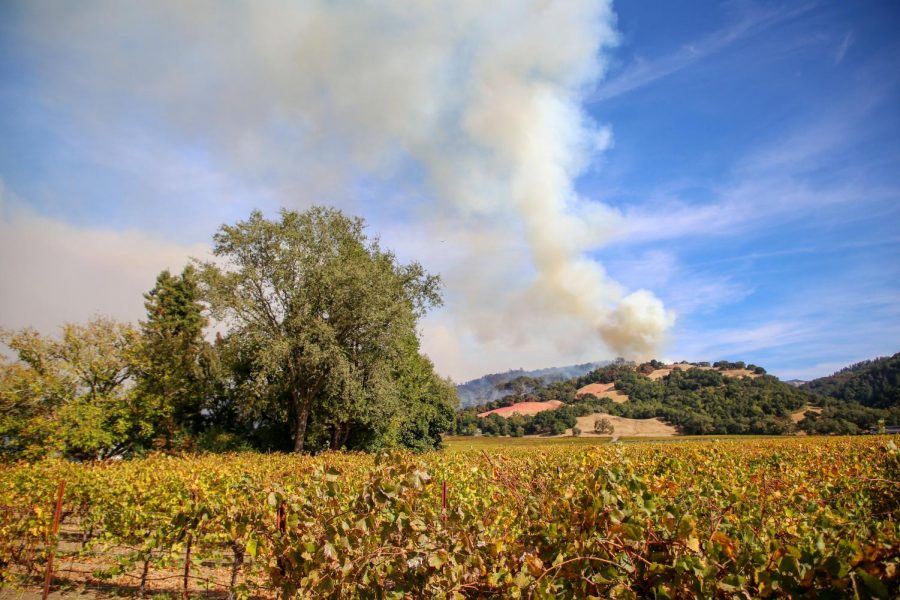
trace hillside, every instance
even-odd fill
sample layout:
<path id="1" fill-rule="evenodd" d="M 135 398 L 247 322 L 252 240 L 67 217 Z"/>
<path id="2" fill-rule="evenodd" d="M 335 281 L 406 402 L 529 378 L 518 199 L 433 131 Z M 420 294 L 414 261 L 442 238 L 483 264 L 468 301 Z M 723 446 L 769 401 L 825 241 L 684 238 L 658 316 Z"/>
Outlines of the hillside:
<path id="1" fill-rule="evenodd" d="M 614 416 L 632 419 L 659 418 L 686 434 L 776 434 L 793 432 L 795 428 L 790 414 L 807 406 L 811 399 L 809 395 L 766 374 L 764 369 L 741 362 L 691 363 L 662 364 L 656 361 L 639 365 L 616 365 L 593 371 L 579 380 L 579 391 L 595 389 L 597 384 L 612 384 L 613 388 L 599 397 L 599 408 Z M 611 397 L 613 391 L 620 396 Z"/>
<path id="2" fill-rule="evenodd" d="M 617 419 L 658 420 L 681 434 L 742 434 L 857 433 L 876 427 L 880 419 L 890 426 L 900 422 L 900 409 L 885 410 L 849 401 L 825 398 L 766 374 L 765 369 L 741 362 L 691 363 L 664 364 L 655 360 L 639 365 L 619 361 L 589 371 L 581 376 L 549 383 L 525 377 L 518 377 L 500 385 L 497 392 L 507 392 L 502 397 L 458 413 L 455 433 L 468 436 L 479 430 L 488 435 L 558 434 L 577 425 L 582 431 L 592 415 L 606 414 Z M 878 381 L 877 389 L 896 390 L 896 380 L 885 374 L 896 373 L 892 368 L 867 363 L 863 367 L 853 366 L 860 382 Z M 530 402 L 546 402 L 560 401 L 560 407 L 531 416 L 507 407 Z M 849 379 L 841 389 L 858 390 L 868 388 Z"/>
<path id="3" fill-rule="evenodd" d="M 518 378 L 526 378 L 541 379 L 546 382 L 561 381 L 581 376 L 599 367 L 605 366 L 610 361 L 604 361 L 557 367 L 546 368 L 527 371 L 522 369 L 511 370 L 503 373 L 489 374 L 456 386 L 457 391 L 460 401 L 460 409 L 483 404 L 502 398 L 507 393 L 497 388 Z"/>
<path id="4" fill-rule="evenodd" d="M 510 417 L 516 414 L 527 416 L 532 415 L 549 410 L 553 410 L 563 405 L 563 403 L 557 400 L 545 402 L 524 402 L 483 412 L 478 414 L 478 418 L 483 418 L 492 414 L 496 414 L 503 417 Z"/>
<path id="5" fill-rule="evenodd" d="M 892 356 L 873 359 L 851 365 L 829 376 L 810 381 L 800 386 L 804 391 L 848 402 L 855 402 L 867 407 L 884 408 L 900 406 L 900 352 Z"/>

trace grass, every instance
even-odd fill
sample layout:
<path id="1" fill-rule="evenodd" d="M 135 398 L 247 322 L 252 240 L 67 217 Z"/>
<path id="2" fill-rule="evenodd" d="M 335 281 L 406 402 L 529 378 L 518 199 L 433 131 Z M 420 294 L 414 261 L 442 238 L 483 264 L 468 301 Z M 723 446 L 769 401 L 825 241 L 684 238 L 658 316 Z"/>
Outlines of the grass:
<path id="1" fill-rule="evenodd" d="M 550 437 L 544 436 L 506 437 L 484 436 L 445 436 L 444 441 L 448 449 L 489 448 L 496 449 L 500 448 L 530 446 L 558 446 L 567 445 L 574 446 L 603 445 L 611 443 L 611 437 L 589 436 L 558 436 Z M 789 436 L 741 435 L 692 435 L 688 436 L 660 436 L 622 437 L 618 439 L 619 443 L 677 443 L 731 439 L 740 439 L 745 440 L 790 437 Z"/>
<path id="2" fill-rule="evenodd" d="M 609 444 L 611 437 L 584 437 L 562 436 L 551 437 L 537 436 L 517 437 L 471 436 L 448 436 L 443 439 L 447 447 L 451 449 L 476 448 L 498 448 L 524 446 L 555 445 L 567 445 L 580 446 Z"/>

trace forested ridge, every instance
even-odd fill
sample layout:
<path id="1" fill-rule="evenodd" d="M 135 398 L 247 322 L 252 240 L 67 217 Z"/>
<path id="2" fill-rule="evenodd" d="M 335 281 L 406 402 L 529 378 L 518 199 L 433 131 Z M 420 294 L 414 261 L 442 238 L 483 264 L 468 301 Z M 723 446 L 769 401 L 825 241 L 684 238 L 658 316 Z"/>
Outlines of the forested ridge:
<path id="1" fill-rule="evenodd" d="M 687 434 L 723 434 L 860 433 L 884 425 L 900 425 L 900 406 L 895 398 L 898 357 L 861 363 L 841 372 L 841 385 L 796 388 L 766 373 L 764 368 L 739 362 L 698 363 L 691 368 L 672 369 L 664 378 L 652 379 L 645 375 L 665 366 L 659 361 L 637 364 L 621 360 L 567 381 L 546 382 L 538 378 L 522 376 L 497 386 L 503 395 L 497 400 L 458 412 L 455 431 L 461 435 L 470 435 L 478 431 L 491 435 L 559 434 L 574 426 L 577 417 L 597 412 L 634 419 L 660 418 Z M 494 414 L 478 418 L 479 413 L 528 401 L 546 401 L 553 399 L 562 401 L 564 406 L 529 416 L 517 414 L 507 418 Z M 614 384 L 614 391 L 627 395 L 627 402 L 616 402 L 604 396 L 575 395 L 579 389 L 591 383 Z M 822 389 L 836 389 L 844 394 L 836 398 L 820 395 Z M 743 371 L 754 376 L 734 375 Z M 866 403 L 856 401 L 860 396 Z"/>
<path id="2" fill-rule="evenodd" d="M 888 408 L 900 405 L 900 352 L 892 356 L 863 361 L 849 366 L 829 376 L 820 378 L 804 383 L 800 388 L 812 393 L 848 402 L 855 402 L 865 406 L 880 408 Z"/>

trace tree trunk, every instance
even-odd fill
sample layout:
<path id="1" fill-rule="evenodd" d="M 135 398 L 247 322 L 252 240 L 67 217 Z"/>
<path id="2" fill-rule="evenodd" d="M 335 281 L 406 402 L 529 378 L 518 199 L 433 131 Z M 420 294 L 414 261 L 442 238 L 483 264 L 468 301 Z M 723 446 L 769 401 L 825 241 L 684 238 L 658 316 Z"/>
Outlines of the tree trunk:
<path id="1" fill-rule="evenodd" d="M 340 424 L 333 424 L 332 427 L 332 432 L 330 445 L 330 449 L 334 450 L 338 449 L 339 445 L 340 435 Z"/>
<path id="2" fill-rule="evenodd" d="M 350 430 L 350 423 L 349 422 L 342 424 L 340 431 L 340 437 L 338 442 L 338 446 L 340 447 L 344 446 L 347 440 Z"/>
<path id="3" fill-rule="evenodd" d="M 309 413 L 310 403 L 308 399 L 301 399 L 296 389 L 290 391 L 295 408 L 294 439 L 294 452 L 300 453 L 304 450 L 305 436 Z"/>

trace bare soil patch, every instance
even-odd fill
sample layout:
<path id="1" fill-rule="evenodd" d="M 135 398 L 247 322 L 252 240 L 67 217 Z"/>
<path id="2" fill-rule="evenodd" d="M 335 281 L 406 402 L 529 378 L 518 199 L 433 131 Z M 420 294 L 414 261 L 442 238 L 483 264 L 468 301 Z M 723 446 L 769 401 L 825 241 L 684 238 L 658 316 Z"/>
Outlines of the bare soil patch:
<path id="1" fill-rule="evenodd" d="M 791 413 L 790 417 L 793 423 L 798 423 L 804 419 L 807 413 L 811 412 L 816 414 L 821 413 L 822 409 L 823 408 L 810 405 L 808 405 L 803 408 Z"/>
<path id="2" fill-rule="evenodd" d="M 599 399 L 608 398 L 617 403 L 622 403 L 628 400 L 627 394 L 614 390 L 615 384 L 611 383 L 604 384 L 598 383 L 595 383 L 584 386 L 576 391 L 576 399 L 588 394 L 593 395 Z"/>
<path id="3" fill-rule="evenodd" d="M 612 436 L 617 437 L 642 437 L 657 436 L 661 437 L 678 435 L 678 430 L 673 426 L 666 423 L 659 418 L 643 419 L 632 419 L 600 413 L 579 417 L 576 425 L 582 432 L 581 436 L 601 436 L 594 432 L 594 424 L 597 418 L 606 418 L 613 426 L 614 430 Z M 571 430 L 567 433 L 571 436 Z M 609 434 L 601 434 L 607 436 Z"/>
<path id="4" fill-rule="evenodd" d="M 601 398 L 608 398 L 617 403 L 622 403 L 626 402 L 629 398 L 627 394 L 623 392 L 617 391 L 606 392 Z"/>
<path id="5" fill-rule="evenodd" d="M 667 376 L 671 373 L 672 369 L 668 367 L 660 369 L 654 370 L 645 376 L 654 381 L 657 381 Z"/>
<path id="6" fill-rule="evenodd" d="M 599 398 L 603 397 L 607 392 L 614 389 L 614 383 L 592 383 L 582 387 L 576 391 L 576 397 L 578 398 L 588 394 L 591 394 Z"/>
<path id="7" fill-rule="evenodd" d="M 479 417 L 485 417 L 491 414 L 497 414 L 502 417 L 506 418 L 510 417 L 514 414 L 519 414 L 524 416 L 537 414 L 537 413 L 557 408 L 563 404 L 560 400 L 551 400 L 546 402 L 524 402 L 511 405 L 512 406 L 498 408 L 478 414 Z"/>
<path id="8" fill-rule="evenodd" d="M 747 369 L 730 369 L 721 371 L 722 375 L 730 377 L 738 378 L 747 377 L 754 378 L 759 377 L 759 375 Z"/>
<path id="9" fill-rule="evenodd" d="M 719 369 L 709 366 L 699 366 L 689 363 L 674 363 L 676 364 L 666 365 L 647 374 L 645 376 L 652 380 L 657 381 L 662 379 L 669 375 L 674 370 L 687 370 L 691 369 L 710 370 L 718 370 L 722 375 L 735 378 L 746 377 L 754 378 L 759 377 L 759 375 L 747 369 Z"/>

